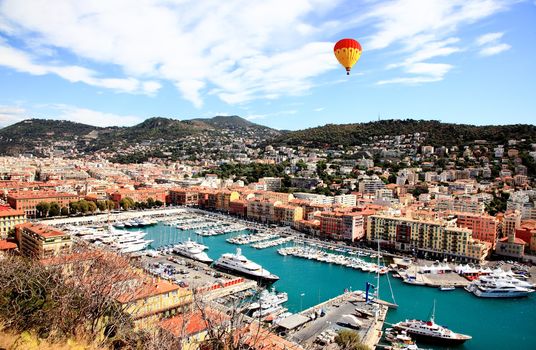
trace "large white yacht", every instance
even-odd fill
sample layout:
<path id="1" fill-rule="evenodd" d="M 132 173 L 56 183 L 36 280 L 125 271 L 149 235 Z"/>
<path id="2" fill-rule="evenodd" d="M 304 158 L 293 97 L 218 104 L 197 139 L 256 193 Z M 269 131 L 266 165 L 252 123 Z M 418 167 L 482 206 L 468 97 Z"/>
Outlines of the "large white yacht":
<path id="1" fill-rule="evenodd" d="M 478 297 L 491 298 L 514 298 L 525 297 L 534 291 L 534 290 L 516 285 L 512 283 L 508 282 L 504 280 L 488 281 L 483 281 L 477 280 L 464 288 Z"/>
<path id="2" fill-rule="evenodd" d="M 429 321 L 415 320 L 408 320 L 397 323 L 393 325 L 394 329 L 406 331 L 410 335 L 416 339 L 425 342 L 439 344 L 446 346 L 453 345 L 459 345 L 472 338 L 471 336 L 453 332 L 452 330 L 435 323 L 435 301 L 431 317 Z"/>
<path id="3" fill-rule="evenodd" d="M 203 251 L 209 248 L 208 247 L 199 243 L 192 241 L 189 238 L 187 241 L 179 243 L 174 245 L 173 252 L 179 255 L 198 261 L 209 264 L 214 261 Z"/>
<path id="4" fill-rule="evenodd" d="M 245 276 L 256 280 L 260 280 L 268 282 L 274 282 L 280 278 L 276 275 L 272 274 L 260 265 L 249 260 L 241 254 L 241 249 L 237 247 L 236 254 L 228 253 L 223 254 L 219 259 L 214 262 L 214 266 L 221 269 L 241 274 Z"/>
<path id="5" fill-rule="evenodd" d="M 153 240 L 146 240 L 141 238 L 134 235 L 123 235 L 114 240 L 110 245 L 113 248 L 117 250 L 122 253 L 130 253 L 140 251 L 146 248 Z"/>
<path id="6" fill-rule="evenodd" d="M 506 283 L 513 284 L 514 286 L 531 289 L 535 289 L 535 285 L 529 282 L 514 277 L 512 273 L 502 271 L 498 272 L 494 270 L 493 272 L 488 275 L 483 275 L 477 280 L 482 283 L 504 282 Z"/>
<path id="7" fill-rule="evenodd" d="M 248 307 L 249 310 L 255 310 L 261 308 L 265 308 L 268 306 L 280 305 L 288 301 L 288 294 L 285 292 L 277 293 L 273 290 L 270 292 L 264 289 L 259 295 L 259 297 L 257 301 L 251 303 Z"/>

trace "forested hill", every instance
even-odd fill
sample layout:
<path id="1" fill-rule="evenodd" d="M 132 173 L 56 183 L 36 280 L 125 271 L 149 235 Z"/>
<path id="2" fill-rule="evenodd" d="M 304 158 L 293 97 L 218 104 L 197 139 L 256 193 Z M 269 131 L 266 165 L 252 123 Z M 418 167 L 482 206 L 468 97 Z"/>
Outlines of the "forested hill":
<path id="1" fill-rule="evenodd" d="M 324 126 L 295 131 L 284 134 L 276 139 L 276 144 L 297 145 L 308 145 L 322 147 L 336 145 L 359 145 L 369 142 L 369 137 L 388 135 L 400 135 L 427 132 L 427 143 L 436 146 L 443 145 L 448 146 L 461 145 L 478 140 L 484 140 L 494 143 L 504 143 L 511 139 L 526 139 L 536 142 L 536 126 L 526 124 L 477 126 L 473 125 L 444 123 L 438 121 L 418 120 L 407 119 L 405 120 L 387 120 L 364 123 L 346 124 L 328 124 Z"/>

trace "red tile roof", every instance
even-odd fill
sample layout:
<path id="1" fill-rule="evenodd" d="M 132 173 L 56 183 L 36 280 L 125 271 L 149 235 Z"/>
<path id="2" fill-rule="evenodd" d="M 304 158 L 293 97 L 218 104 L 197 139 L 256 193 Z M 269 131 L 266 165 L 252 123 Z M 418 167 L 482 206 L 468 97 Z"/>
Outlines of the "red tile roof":
<path id="1" fill-rule="evenodd" d="M 178 315 L 164 320 L 160 323 L 161 327 L 178 337 L 191 336 L 204 331 L 210 326 L 217 326 L 222 324 L 230 318 L 226 315 L 218 311 L 211 309 L 207 309 L 203 313 L 199 310 L 185 314 Z"/>
<path id="2" fill-rule="evenodd" d="M 17 248 L 17 244 L 12 242 L 8 242 L 7 240 L 0 240 L 0 251 L 12 250 Z"/>
<path id="3" fill-rule="evenodd" d="M 22 224 L 16 226 L 17 230 L 19 228 L 23 228 L 28 230 L 36 234 L 46 238 L 64 236 L 68 236 L 68 234 L 62 231 L 60 231 L 52 227 L 45 225 L 41 224 L 37 224 L 29 223 L 30 222 Z"/>
<path id="4" fill-rule="evenodd" d="M 0 206 L 0 217 L 9 216 L 17 216 L 24 215 L 24 211 L 12 209 L 11 207 L 7 206 Z"/>

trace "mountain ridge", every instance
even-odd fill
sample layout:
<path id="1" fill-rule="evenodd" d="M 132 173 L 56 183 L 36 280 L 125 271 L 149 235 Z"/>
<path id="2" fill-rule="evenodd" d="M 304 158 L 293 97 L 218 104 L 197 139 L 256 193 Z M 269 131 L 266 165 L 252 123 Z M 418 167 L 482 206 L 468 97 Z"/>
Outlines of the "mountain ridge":
<path id="1" fill-rule="evenodd" d="M 111 149 L 131 143 L 138 143 L 157 140 L 176 141 L 186 137 L 201 135 L 215 136 L 232 133 L 246 137 L 254 137 L 261 140 L 266 144 L 281 145 L 303 145 L 312 147 L 353 146 L 369 142 L 371 138 L 386 135 L 392 136 L 426 132 L 426 143 L 437 146 L 442 145 L 448 146 L 460 145 L 480 139 L 495 143 L 505 143 L 510 139 L 527 139 L 532 142 L 536 142 L 536 126 L 528 124 L 498 125 L 482 125 L 445 123 L 435 120 L 393 119 L 360 123 L 338 124 L 329 124 L 295 131 L 279 130 L 257 124 L 235 115 L 236 116 L 217 116 L 210 118 L 177 119 L 162 117 L 151 117 L 131 127 L 99 127 L 70 121 L 47 119 L 28 119 L 0 129 L 0 154 L 16 155 L 50 141 L 73 141 L 86 146 L 89 152 L 105 148 Z"/>

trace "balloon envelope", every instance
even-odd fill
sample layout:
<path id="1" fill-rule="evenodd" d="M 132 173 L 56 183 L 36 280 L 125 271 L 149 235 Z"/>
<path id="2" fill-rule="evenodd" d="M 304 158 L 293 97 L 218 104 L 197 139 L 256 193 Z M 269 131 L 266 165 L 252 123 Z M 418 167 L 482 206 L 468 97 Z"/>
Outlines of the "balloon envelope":
<path id="1" fill-rule="evenodd" d="M 337 59 L 341 65 L 345 67 L 348 76 L 350 71 L 353 66 L 359 59 L 361 55 L 362 49 L 360 43 L 353 39 L 348 38 L 342 39 L 337 42 L 334 47 L 334 53 Z"/>

